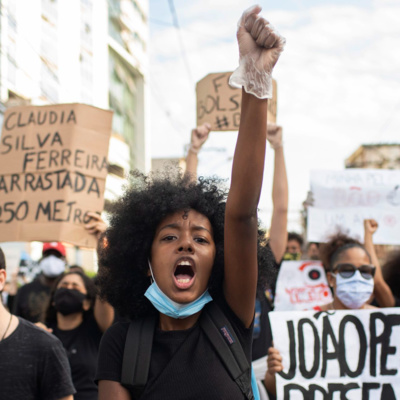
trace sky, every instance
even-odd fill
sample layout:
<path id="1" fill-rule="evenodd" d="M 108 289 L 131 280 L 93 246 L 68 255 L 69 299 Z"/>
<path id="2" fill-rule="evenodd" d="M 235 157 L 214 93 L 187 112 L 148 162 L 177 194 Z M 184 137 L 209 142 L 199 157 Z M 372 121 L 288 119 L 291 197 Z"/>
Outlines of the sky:
<path id="1" fill-rule="evenodd" d="M 284 148 L 289 184 L 289 214 L 288 229 L 301 232 L 301 209 L 309 188 L 309 171 L 318 169 L 339 170 L 344 168 L 344 162 L 361 144 L 380 143 L 400 143 L 400 2 L 396 0 L 277 0 L 259 2 L 263 9 L 262 14 L 286 39 L 286 47 L 272 73 L 278 84 L 278 100 L 277 123 L 283 127 Z M 151 113 L 152 156 L 158 158 L 185 156 L 185 145 L 190 142 L 190 130 L 196 126 L 195 84 L 208 73 L 232 71 L 238 66 L 238 51 L 235 37 L 237 22 L 243 11 L 255 3 L 243 0 L 173 0 L 180 29 L 175 28 L 169 0 L 150 0 L 149 22 L 150 26 L 150 76 L 149 80 Z M 237 132 L 213 132 L 199 155 L 199 175 L 216 175 L 229 180 Z M 269 226 L 271 215 L 271 189 L 273 162 L 273 150 L 267 148 L 263 190 L 260 202 L 260 217 L 265 227 Z"/>

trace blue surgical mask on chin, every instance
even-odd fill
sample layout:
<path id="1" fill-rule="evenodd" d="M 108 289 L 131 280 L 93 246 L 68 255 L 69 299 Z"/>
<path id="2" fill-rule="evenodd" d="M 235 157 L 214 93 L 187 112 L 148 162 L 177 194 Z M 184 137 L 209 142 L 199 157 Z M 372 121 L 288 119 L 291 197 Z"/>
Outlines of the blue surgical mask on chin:
<path id="1" fill-rule="evenodd" d="M 331 274 L 336 277 L 336 295 L 343 304 L 350 309 L 358 309 L 362 307 L 369 299 L 373 293 L 374 285 L 374 279 L 366 279 L 362 277 L 361 273 L 357 270 L 353 276 L 349 278 L 345 278 L 341 277 L 339 273 L 337 274 Z"/>
<path id="2" fill-rule="evenodd" d="M 195 314 L 203 309 L 204 306 L 209 302 L 213 300 L 207 289 L 199 298 L 198 298 L 192 302 L 183 304 L 175 302 L 162 292 L 155 281 L 150 262 L 149 263 L 150 270 L 153 280 L 153 281 L 145 293 L 145 297 L 149 299 L 149 300 L 158 311 L 163 314 L 176 319 L 183 319 Z"/>

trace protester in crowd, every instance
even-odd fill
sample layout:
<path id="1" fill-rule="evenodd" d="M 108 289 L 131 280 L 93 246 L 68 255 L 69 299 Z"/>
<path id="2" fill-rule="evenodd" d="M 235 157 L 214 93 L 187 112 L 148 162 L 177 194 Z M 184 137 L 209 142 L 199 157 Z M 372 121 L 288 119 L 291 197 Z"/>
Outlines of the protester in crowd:
<path id="1" fill-rule="evenodd" d="M 66 265 L 66 250 L 63 244 L 59 242 L 49 242 L 43 244 L 42 253 L 42 257 L 39 263 L 41 272 L 39 276 L 31 282 L 21 287 L 18 291 L 15 303 L 14 314 L 34 323 L 39 322 L 43 320 L 46 307 L 48 303 L 51 289 L 56 279 L 65 271 Z"/>
<path id="2" fill-rule="evenodd" d="M 82 267 L 74 266 L 73 270 L 62 275 L 56 280 L 52 289 L 46 311 L 45 324 L 37 324 L 47 330 L 60 339 L 66 350 L 71 369 L 73 383 L 76 389 L 75 400 L 97 400 L 98 394 L 97 386 L 94 382 L 99 345 L 103 332 L 110 327 L 114 319 L 114 310 L 108 303 L 97 298 L 97 291 L 93 279 L 86 276 Z M 93 220 L 84 227 L 98 238 L 106 229 L 106 225 L 99 214 L 91 213 Z"/>
<path id="3" fill-rule="evenodd" d="M 272 195 L 272 200 L 273 208 L 269 236 L 267 244 L 271 250 L 274 257 L 276 271 L 280 265 L 286 249 L 287 230 L 288 195 L 288 183 L 284 156 L 282 134 L 282 127 L 272 123 L 268 123 L 267 128 L 267 139 L 271 147 L 274 151 L 274 165 Z M 268 313 L 273 310 L 273 301 L 275 290 L 275 279 L 269 281 L 265 287 L 259 280 L 257 288 L 256 309 L 253 335 L 252 360 L 256 360 L 266 355 L 270 346 L 272 345 L 272 334 L 268 316 Z"/>
<path id="4" fill-rule="evenodd" d="M 315 242 L 308 242 L 306 248 L 306 260 L 318 260 L 320 259 L 319 252 L 319 243 Z"/>
<path id="5" fill-rule="evenodd" d="M 386 287 L 382 290 L 384 286 L 378 285 L 379 293 L 374 292 L 374 278 L 379 267 L 373 264 L 374 259 L 363 244 L 356 240 L 343 234 L 339 233 L 330 239 L 330 241 L 321 245 L 320 250 L 321 259 L 326 270 L 329 284 L 332 288 L 333 292 L 333 302 L 328 304 L 322 305 L 316 308 L 321 311 L 336 310 L 354 310 L 376 308 L 368 303 L 373 293 L 384 302 L 390 301 L 391 294 L 387 293 Z M 283 369 L 282 358 L 279 352 L 276 348 L 271 347 L 268 352 L 267 366 L 267 370 L 264 381 L 265 386 L 270 393 L 275 395 L 276 389 L 275 374 Z M 368 232 L 372 234 L 378 228 L 374 220 L 366 220 L 365 225 L 365 230 L 368 237 Z"/>
<path id="6" fill-rule="evenodd" d="M 70 369 L 66 354 L 59 340 L 31 323 L 23 319 L 10 314 L 0 302 L 0 399 L 27 400 L 73 400 L 74 389 L 71 379 Z M 0 292 L 4 289 L 6 278 L 6 265 L 3 252 L 0 247 Z"/>
<path id="7" fill-rule="evenodd" d="M 284 255 L 284 260 L 300 260 L 302 256 L 302 249 L 304 241 L 301 235 L 297 233 L 293 232 L 289 232 L 288 234 L 287 241 L 287 245 L 286 252 Z"/>
<path id="8" fill-rule="evenodd" d="M 63 244 L 59 242 L 49 242 L 43 244 L 42 257 L 39 262 L 41 274 L 31 282 L 21 287 L 18 291 L 13 313 L 35 323 L 44 320 L 46 309 L 48 305 L 50 293 L 55 281 L 65 272 L 67 266 L 66 257 L 66 250 Z M 100 215 L 94 212 L 89 212 L 90 221 L 85 226 L 88 232 L 94 234 L 97 238 L 105 230 L 106 226 Z"/>
<path id="9" fill-rule="evenodd" d="M 393 294 L 395 301 L 394 306 L 399 307 L 400 305 L 400 251 L 396 251 L 391 253 L 388 258 L 384 265 L 382 266 L 383 276 L 386 282 L 390 288 Z"/>
<path id="10" fill-rule="evenodd" d="M 238 38 L 242 70 L 234 73 L 232 79 L 236 82 L 238 74 L 242 74 L 238 85 L 243 86 L 241 119 L 237 144 L 233 164 L 231 186 L 225 208 L 225 192 L 218 188 L 217 181 L 202 179 L 195 183 L 179 174 L 165 178 L 146 177 L 138 173 L 134 174 L 131 187 L 114 207 L 109 228 L 106 233 L 107 245 L 101 250 L 99 261 L 103 267 L 99 277 L 102 294 L 120 312 L 136 320 L 152 314 L 158 318 L 158 326 L 154 333 L 149 374 L 141 399 L 208 399 L 215 398 L 248 399 L 232 378 L 197 321 L 207 314 L 208 303 L 213 300 L 230 323 L 249 363 L 251 359 L 252 326 L 257 280 L 257 205 L 261 189 L 265 149 L 267 100 L 272 93 L 264 87 L 272 84 L 269 77 L 283 47 L 283 41 L 258 14 L 261 9 L 257 6 L 244 13 L 238 31 Z M 102 338 L 97 375 L 99 383 L 99 399 L 125 400 L 135 398 L 134 392 L 121 385 L 121 371 L 128 324 L 119 323 L 112 326 Z M 247 80 L 261 82 L 255 87 Z"/>
<path id="11" fill-rule="evenodd" d="M 76 392 L 74 400 L 97 400 L 98 393 L 97 386 L 94 382 L 99 345 L 103 332 L 111 326 L 114 318 L 113 308 L 107 303 L 97 298 L 95 285 L 92 279 L 78 271 L 67 273 L 58 278 L 51 293 L 45 321 L 46 326 L 62 343 L 67 352 L 68 359 L 71 367 L 72 379 Z"/>

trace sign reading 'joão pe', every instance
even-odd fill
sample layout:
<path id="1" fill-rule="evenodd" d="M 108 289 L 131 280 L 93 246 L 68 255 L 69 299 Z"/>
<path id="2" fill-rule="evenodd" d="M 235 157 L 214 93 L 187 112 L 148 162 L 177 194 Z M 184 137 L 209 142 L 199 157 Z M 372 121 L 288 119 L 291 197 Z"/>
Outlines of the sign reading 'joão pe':
<path id="1" fill-rule="evenodd" d="M 88 212 L 102 212 L 104 201 L 105 180 L 107 173 L 107 156 L 111 130 L 112 112 L 81 104 L 58 104 L 60 105 L 16 107 L 8 109 L 5 114 L 0 142 L 0 241 L 63 241 L 82 246 L 91 247 L 95 246 L 95 238 L 86 232 L 83 225 L 89 221 Z"/>
<path id="2" fill-rule="evenodd" d="M 309 311 L 283 312 L 270 312 L 269 317 L 271 322 L 274 345 L 281 353 L 284 369 L 277 374 L 277 398 L 284 400 L 334 400 L 338 399 L 357 400 L 395 400 L 400 398 L 400 310 L 396 308 L 385 308 L 383 309 L 347 310 L 321 312 Z"/>

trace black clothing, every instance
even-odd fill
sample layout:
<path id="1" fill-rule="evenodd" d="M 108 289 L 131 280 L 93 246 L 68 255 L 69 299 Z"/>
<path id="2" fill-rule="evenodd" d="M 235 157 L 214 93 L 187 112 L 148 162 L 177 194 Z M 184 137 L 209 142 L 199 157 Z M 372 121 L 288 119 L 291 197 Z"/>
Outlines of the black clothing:
<path id="1" fill-rule="evenodd" d="M 76 328 L 68 331 L 58 329 L 56 325 L 48 324 L 52 329 L 55 336 L 60 339 L 67 353 L 68 359 L 70 364 L 72 376 L 72 380 L 77 392 L 74 397 L 74 400 L 97 400 L 98 394 L 97 386 L 94 381 L 96 371 L 98 351 L 102 334 L 94 318 L 92 313 Z"/>
<path id="2" fill-rule="evenodd" d="M 268 313 L 273 310 L 273 306 L 271 302 L 266 295 L 266 293 L 261 290 L 257 292 L 255 312 L 254 328 L 253 335 L 252 358 L 253 361 L 258 359 L 267 355 L 269 347 L 273 346 L 272 345 L 272 332 L 271 328 Z"/>
<path id="3" fill-rule="evenodd" d="M 140 400 L 160 399 L 167 400 L 214 399 L 241 400 L 245 398 L 235 381 L 231 378 L 199 324 L 197 322 L 193 327 L 187 330 L 175 331 L 163 331 L 157 328 L 154 337 L 148 382 Z M 96 380 L 108 380 L 120 382 L 124 347 L 129 323 L 119 322 L 107 330 L 101 342 Z M 231 324 L 242 346 L 248 362 L 251 362 L 252 327 L 246 329 L 242 323 L 229 307 L 224 299 L 215 300 Z"/>
<path id="4" fill-rule="evenodd" d="M 255 315 L 253 335 L 252 358 L 253 361 L 265 356 L 268 354 L 268 350 L 272 345 L 272 332 L 268 315 L 270 311 L 272 311 L 274 307 L 273 301 L 274 299 L 278 274 L 276 274 L 273 280 L 268 283 L 269 288 L 263 288 L 265 289 L 258 288 L 256 296 Z M 282 262 L 277 263 L 273 258 L 274 270 L 279 271 Z"/>
<path id="5" fill-rule="evenodd" d="M 30 283 L 23 286 L 18 290 L 17 296 L 15 304 L 14 314 L 34 323 L 43 321 L 45 316 L 45 312 L 49 302 L 51 287 L 44 285 L 41 281 L 40 277 Z"/>
<path id="6" fill-rule="evenodd" d="M 56 400 L 75 393 L 70 374 L 70 369 L 66 355 L 60 341 L 52 335 L 19 317 L 19 324 L 12 334 L 0 342 L 0 400 Z"/>

